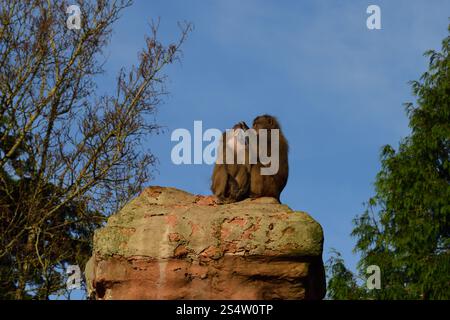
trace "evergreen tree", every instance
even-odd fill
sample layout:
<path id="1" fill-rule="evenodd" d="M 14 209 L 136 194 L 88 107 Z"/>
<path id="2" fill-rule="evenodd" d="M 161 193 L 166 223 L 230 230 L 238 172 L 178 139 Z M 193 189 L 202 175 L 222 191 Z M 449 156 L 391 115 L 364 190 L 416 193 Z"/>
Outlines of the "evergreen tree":
<path id="1" fill-rule="evenodd" d="M 376 194 L 368 202 L 366 211 L 355 219 L 352 234 L 357 240 L 354 251 L 362 254 L 357 269 L 361 278 L 366 278 L 366 268 L 370 265 L 378 265 L 381 270 L 381 290 L 367 290 L 364 285 L 357 286 L 355 278 L 345 266 L 339 255 L 328 261 L 329 287 L 329 297 L 335 299 L 361 298 L 390 299 L 450 299 L 450 225 L 450 162 L 449 158 L 450 144 L 450 37 L 448 36 L 442 41 L 442 50 L 438 52 L 431 50 L 424 54 L 429 57 L 429 70 L 423 74 L 419 81 L 411 82 L 413 92 L 417 99 L 416 107 L 411 103 L 405 104 L 412 133 L 401 141 L 397 150 L 388 145 L 383 147 L 381 155 L 381 170 L 376 177 L 375 188 Z"/>

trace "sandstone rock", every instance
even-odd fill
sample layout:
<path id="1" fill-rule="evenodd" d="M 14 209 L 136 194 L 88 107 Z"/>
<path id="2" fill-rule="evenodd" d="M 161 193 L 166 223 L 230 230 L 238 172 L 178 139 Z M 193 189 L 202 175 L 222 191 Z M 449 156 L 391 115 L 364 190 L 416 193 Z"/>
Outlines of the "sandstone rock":
<path id="1" fill-rule="evenodd" d="M 323 299 L 325 292 L 325 281 L 322 257 L 323 233 L 320 225 L 304 212 L 292 211 L 288 206 L 279 204 L 272 198 L 249 199 L 233 204 L 217 205 L 213 196 L 197 196 L 173 188 L 151 187 L 129 203 L 118 213 L 109 218 L 106 226 L 95 232 L 93 254 L 86 267 L 85 274 L 90 294 L 97 299 Z"/>

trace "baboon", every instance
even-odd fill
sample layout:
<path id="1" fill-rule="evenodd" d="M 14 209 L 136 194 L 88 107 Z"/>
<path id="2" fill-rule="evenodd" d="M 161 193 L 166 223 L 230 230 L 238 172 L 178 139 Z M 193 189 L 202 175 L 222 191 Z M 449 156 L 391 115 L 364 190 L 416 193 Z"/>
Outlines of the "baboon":
<path id="1" fill-rule="evenodd" d="M 248 162 L 248 145 L 242 135 L 238 135 L 243 132 L 236 129 L 241 129 L 245 132 L 249 128 L 245 122 L 240 122 L 232 127 L 233 133 L 227 140 L 226 131 L 222 135 L 222 139 L 220 143 L 218 157 L 213 171 L 211 189 L 214 195 L 219 199 L 220 203 L 230 203 L 240 201 L 246 198 L 248 198 L 250 189 L 250 166 Z M 237 163 L 237 156 L 238 150 L 243 151 L 245 156 L 245 162 L 242 164 Z M 226 163 L 227 155 L 228 152 L 233 152 L 233 164 Z M 219 163 L 219 159 L 222 159 L 222 163 Z"/>
<path id="2" fill-rule="evenodd" d="M 276 118 L 267 114 L 256 117 L 253 122 L 253 128 L 256 132 L 257 138 L 257 145 L 259 151 L 260 139 L 260 129 L 267 129 L 267 157 L 273 157 L 271 154 L 271 129 L 279 129 L 279 165 L 278 170 L 275 174 L 269 175 L 261 175 L 261 169 L 265 167 L 270 167 L 271 163 L 265 164 L 261 163 L 260 155 L 258 152 L 257 163 L 251 165 L 250 178 L 251 182 L 250 189 L 250 198 L 267 197 L 275 197 L 280 203 L 280 195 L 286 184 L 288 179 L 288 143 L 281 130 L 281 128 Z M 265 143 L 263 140 L 261 143 Z"/>

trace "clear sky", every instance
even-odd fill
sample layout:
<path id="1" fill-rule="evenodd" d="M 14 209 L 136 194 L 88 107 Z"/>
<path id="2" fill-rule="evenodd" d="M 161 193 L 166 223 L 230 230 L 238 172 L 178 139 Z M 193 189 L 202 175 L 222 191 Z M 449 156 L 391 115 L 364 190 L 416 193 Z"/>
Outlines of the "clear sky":
<path id="1" fill-rule="evenodd" d="M 170 93 L 157 113 L 157 122 L 167 127 L 166 134 L 148 137 L 144 144 L 159 158 L 158 171 L 150 184 L 175 187 L 197 194 L 209 194 L 211 165 L 173 165 L 169 154 L 175 143 L 170 141 L 170 133 L 178 127 L 192 130 L 194 120 L 202 120 L 204 128 L 226 129 L 242 119 L 250 124 L 255 116 L 266 113 L 277 116 L 290 144 L 290 177 L 280 200 L 294 209 L 306 211 L 324 227 L 324 260 L 328 259 L 330 247 L 341 251 L 348 265 L 354 270 L 358 257 L 352 254 L 354 240 L 350 236 L 353 218 L 364 211 L 363 203 L 373 194 L 373 183 L 379 168 L 379 152 L 385 143 L 396 147 L 400 139 L 410 132 L 402 103 L 413 100 L 408 81 L 417 79 L 427 69 L 427 61 L 422 54 L 429 49 L 439 49 L 442 39 L 446 36 L 450 13 L 450 0 L 345 1 L 341 0 L 278 1 L 234 0 L 209 1 L 203 0 L 136 0 L 134 5 L 126 10 L 115 25 L 112 40 L 107 52 L 106 73 L 100 78 L 99 91 L 112 89 L 117 69 L 136 63 L 137 53 L 144 44 L 144 34 L 149 32 L 148 21 L 161 17 L 160 36 L 168 44 L 179 36 L 177 21 L 191 21 L 196 26 L 184 45 L 182 62 L 169 66 L 167 88 Z M 382 30 L 368 30 L 366 26 L 366 9 L 371 3 L 381 7 Z"/>

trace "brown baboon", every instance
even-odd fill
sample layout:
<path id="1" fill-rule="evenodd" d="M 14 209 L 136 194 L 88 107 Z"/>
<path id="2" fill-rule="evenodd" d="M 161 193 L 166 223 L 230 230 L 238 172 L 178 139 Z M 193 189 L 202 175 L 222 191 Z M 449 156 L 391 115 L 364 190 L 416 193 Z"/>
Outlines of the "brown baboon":
<path id="1" fill-rule="evenodd" d="M 267 156 L 272 158 L 276 155 L 271 155 L 271 148 L 272 144 L 271 137 L 271 129 L 279 129 L 278 169 L 274 174 L 264 175 L 261 173 L 261 169 L 270 167 L 273 163 L 261 164 L 261 156 L 258 152 L 257 163 L 251 165 L 251 177 L 250 196 L 251 198 L 264 197 L 275 197 L 280 203 L 280 195 L 286 184 L 288 179 L 288 143 L 281 130 L 281 128 L 276 118 L 269 115 L 262 115 L 255 118 L 253 122 L 253 128 L 256 132 L 257 136 L 257 143 L 258 151 L 261 152 L 260 143 L 265 143 L 261 137 L 260 129 L 267 129 Z"/>
<path id="2" fill-rule="evenodd" d="M 223 133 L 221 143 L 218 149 L 218 159 L 213 170 L 211 190 L 221 203 L 229 203 L 243 200 L 249 196 L 250 186 L 250 166 L 248 163 L 248 145 L 242 133 L 249 129 L 249 128 L 245 122 L 240 122 L 233 127 L 232 135 L 227 136 L 226 132 Z M 244 163 L 238 163 L 238 149 L 245 155 Z M 233 152 L 232 163 L 227 163 L 227 153 Z"/>

